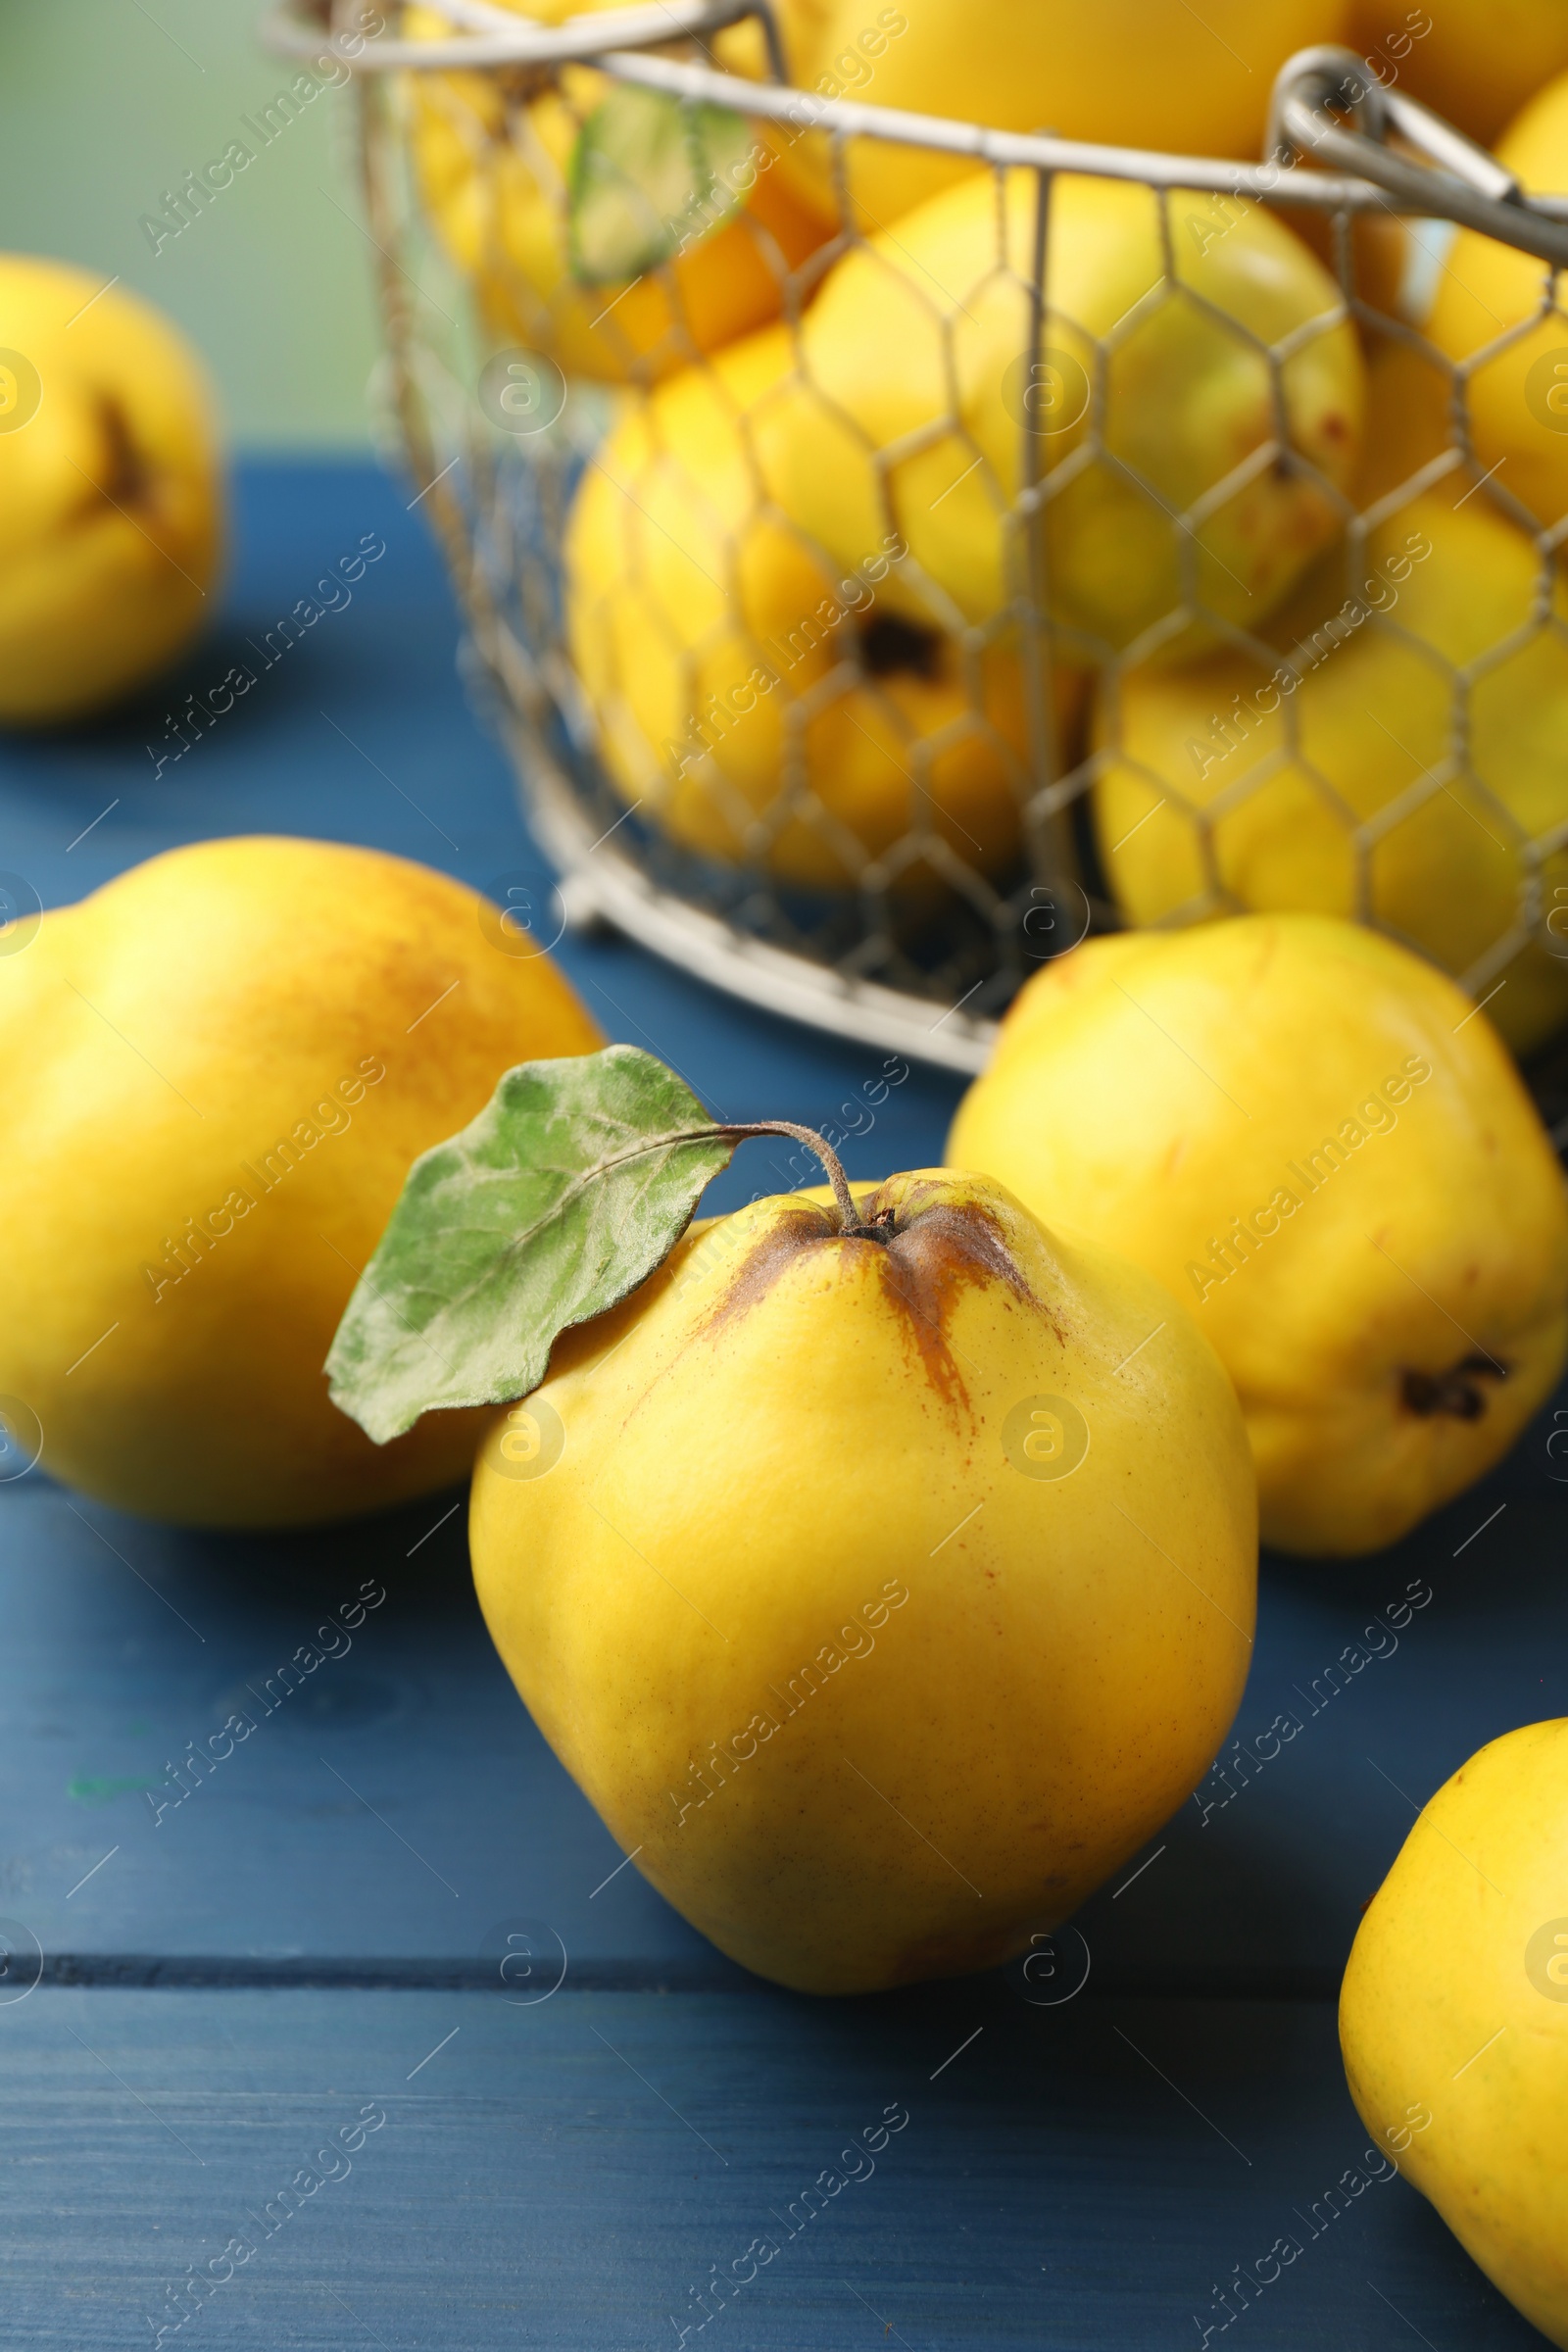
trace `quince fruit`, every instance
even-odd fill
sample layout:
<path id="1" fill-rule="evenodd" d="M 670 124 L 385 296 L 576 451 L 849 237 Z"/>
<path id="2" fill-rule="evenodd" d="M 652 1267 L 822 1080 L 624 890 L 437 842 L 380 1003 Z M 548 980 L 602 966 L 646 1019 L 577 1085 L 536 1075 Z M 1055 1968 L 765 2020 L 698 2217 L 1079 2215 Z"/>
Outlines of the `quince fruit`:
<path id="1" fill-rule="evenodd" d="M 1492 2281 L 1553 2345 L 1568 2346 L 1568 2177 L 1561 2160 L 1561 2120 L 1568 2092 L 1568 1724 L 1560 1718 L 1516 1729 L 1473 1755 L 1427 1804 L 1362 1921 L 1346 1971 L 1340 2002 L 1340 2034 L 1350 2093 L 1370 2132 L 1433 2205 Z"/>
<path id="2" fill-rule="evenodd" d="M 409 74 L 412 151 L 424 206 L 450 259 L 474 290 L 490 336 L 549 355 L 569 376 L 647 384 L 778 317 L 789 277 L 830 234 L 832 225 L 778 170 L 774 136 L 760 125 L 711 191 L 693 185 L 671 223 L 654 220 L 657 208 L 628 180 L 619 207 L 621 232 L 636 241 L 639 226 L 674 248 L 664 265 L 585 278 L 574 263 L 572 226 L 579 140 L 607 104 L 631 117 L 657 111 L 662 101 L 581 66 L 566 66 L 555 74 L 531 70 L 421 72 Z M 624 4 L 623 0 L 557 0 L 553 6 L 502 3 L 548 24 Z M 427 43 L 451 37 L 452 27 L 436 8 L 408 9 L 404 37 Z M 612 146 L 628 139 L 624 124 Z"/>
<path id="3" fill-rule="evenodd" d="M 1374 921 L 1420 950 L 1473 992 L 1515 1052 L 1530 1052 L 1568 1019 L 1568 787 L 1561 747 L 1568 724 L 1568 589 L 1528 536 L 1477 496 L 1455 501 L 1451 480 L 1376 525 L 1360 549 L 1339 553 L 1273 635 L 1279 658 L 1224 652 L 1179 671 L 1149 664 L 1123 674 L 1097 705 L 1094 813 L 1102 865 L 1120 909 L 1135 925 L 1189 921 L 1236 910 L 1308 910 Z"/>
<path id="4" fill-rule="evenodd" d="M 568 636 L 577 672 L 598 719 L 603 760 L 620 794 L 672 840 L 717 860 L 760 863 L 781 880 L 830 889 L 854 886 L 878 858 L 896 888 L 914 889 L 954 863 L 994 875 L 1018 853 L 1029 787 L 1029 725 L 1021 665 L 1016 654 L 977 630 L 962 638 L 904 618 L 888 595 L 902 559 L 898 536 L 886 533 L 839 569 L 761 499 L 752 459 L 749 419 L 793 364 L 788 333 L 776 327 L 629 404 L 577 494 L 564 544 Z M 1081 679 L 1063 670 L 1056 679 L 1055 723 L 1069 732 L 1082 703 Z"/>
<path id="5" fill-rule="evenodd" d="M 33 726 L 73 720 L 111 702 L 172 659 L 201 623 L 220 565 L 222 505 L 212 392 L 193 350 L 148 303 L 87 271 L 26 255 L 0 254 L 0 724 Z"/>
<path id="6" fill-rule="evenodd" d="M 871 8 L 865 0 L 782 0 L 780 22 L 792 81 L 807 91 L 1028 134 L 1046 127 L 1058 136 L 1103 144 L 1255 159 L 1262 150 L 1269 91 L 1278 69 L 1301 46 L 1344 38 L 1349 0 L 1212 0 L 1198 18 L 1159 0 L 1098 0 L 1090 7 L 1047 0 L 1020 10 L 1015 0 L 900 0 L 897 6 Z M 843 165 L 857 217 L 867 228 L 882 228 L 973 168 L 972 159 L 881 140 L 848 140 Z M 837 210 L 837 181 L 826 140 L 804 138 L 789 151 L 789 171 L 817 204 Z M 760 40 L 747 28 L 749 70 L 762 72 Z"/>
<path id="7" fill-rule="evenodd" d="M 1466 363 L 1464 392 L 1477 473 L 1491 473 L 1500 499 L 1542 524 L 1554 525 L 1568 513 L 1568 321 L 1558 304 L 1558 281 L 1547 264 L 1474 231 L 1461 231 L 1447 255 L 1425 331 L 1440 351 L 1455 362 Z M 1568 191 L 1568 74 L 1562 74 L 1528 104 L 1498 145 L 1497 155 L 1528 194 Z M 1568 46 L 1559 12 L 1551 11 L 1557 38 Z"/>
<path id="8" fill-rule="evenodd" d="M 40 1453 L 44 1470 L 115 1506 L 178 1523 L 225 1527 L 281 1526 L 349 1515 L 441 1487 L 465 1471 L 478 1425 L 451 1416 L 381 1451 L 331 1406 L 319 1368 L 333 1329 L 416 1153 L 477 1108 L 521 1042 L 542 1054 L 578 1054 L 599 1042 L 594 1022 L 516 920 L 449 878 L 392 857 L 302 840 L 237 839 L 196 844 L 151 859 L 74 906 L 12 925 L 0 956 L 0 1054 L 11 1143 L 0 1159 L 0 1224 L 27 1242 L 14 1252 L 0 1351 L 0 1407 L 15 1444 Z"/>
<path id="9" fill-rule="evenodd" d="M 783 513 L 845 565 L 895 529 L 908 547 L 905 608 L 936 625 L 990 621 L 1027 597 L 1049 605 L 1062 659 L 1097 662 L 1123 649 L 1192 653 L 1217 622 L 1256 628 L 1340 529 L 1333 491 L 1351 482 L 1360 445 L 1365 387 L 1360 351 L 1335 283 L 1299 240 L 1257 205 L 1237 205 L 1222 235 L 1199 196 L 1065 174 L 1051 189 L 1047 314 L 1037 349 L 1030 301 L 1040 186 L 1032 173 L 971 176 L 836 263 L 800 328 L 800 372 L 760 409 L 754 432 L 763 479 Z"/>
<path id="10" fill-rule="evenodd" d="M 1434 461 L 1446 457 L 1449 472 L 1439 486 L 1455 512 L 1473 480 L 1454 442 L 1452 374 L 1447 363 L 1427 344 L 1410 345 L 1381 336 L 1374 341 L 1368 360 L 1368 402 L 1361 469 L 1353 497 L 1363 515 L 1400 488 L 1413 498 L 1434 484 L 1440 471 Z M 1490 487 L 1477 501 L 1498 512 Z"/>
<path id="11" fill-rule="evenodd" d="M 1519 110 L 1568 66 L 1568 12 L 1555 0 L 1445 0 L 1439 9 L 1410 8 L 1401 15 L 1383 0 L 1351 0 L 1351 41 L 1363 51 L 1377 79 L 1424 102 L 1485 147 L 1492 147 Z"/>
<path id="12" fill-rule="evenodd" d="M 473 1126 L 418 1162 L 332 1348 L 333 1396 L 377 1439 L 392 1439 L 430 1407 L 515 1399 L 479 1447 L 469 1536 L 480 1603 L 503 1658 L 546 1737 L 651 1881 L 724 1951 L 757 1972 L 803 1990 L 849 1993 L 999 1963 L 1063 1918 L 1191 1792 L 1230 1721 L 1246 1678 L 1255 1601 L 1255 1495 L 1244 1430 L 1228 1381 L 1197 1325 L 1145 1275 L 1100 1247 L 1044 1231 L 1001 1186 L 961 1173 L 920 1171 L 855 1193 L 822 1140 L 788 1124 L 724 1128 L 653 1057 L 619 1046 L 594 1057 L 513 1069 Z M 767 1199 L 681 1240 L 701 1192 L 745 1136 L 766 1132 L 814 1146 L 833 1191 Z"/>
<path id="13" fill-rule="evenodd" d="M 842 1994 L 997 1965 L 1066 1917 L 1178 1807 L 1225 1733 L 1247 1678 L 1253 1604 L 1253 1497 L 1244 1437 L 1223 1373 L 1189 1319 L 1110 1252 L 1044 1233 L 1001 1187 L 958 1173 L 898 1176 L 856 1201 L 884 1240 L 847 1238 L 817 1193 L 760 1201 L 687 1244 L 621 1308 L 557 1345 L 550 1377 L 517 1413 L 564 1432 L 561 1461 L 547 1477 L 516 1477 L 505 1419 L 478 1453 L 469 1518 L 476 1587 L 493 1640 L 543 1734 L 651 1882 L 726 1954 L 796 1989 Z"/>
<path id="14" fill-rule="evenodd" d="M 1552 1390 L 1568 1353 L 1568 1204 L 1562 1171 L 1515 1068 L 1482 1012 L 1429 965 L 1377 933 L 1315 915 L 1290 912 L 1092 941 L 1040 971 L 1006 1016 L 992 1064 L 961 1103 L 947 1149 L 956 1165 L 985 1169 L 1031 1206 L 1132 1257 L 1197 1316 L 1236 1383 L 1257 1464 L 1264 1540 L 1289 1551 L 1345 1555 L 1387 1545 L 1493 1466 Z"/>

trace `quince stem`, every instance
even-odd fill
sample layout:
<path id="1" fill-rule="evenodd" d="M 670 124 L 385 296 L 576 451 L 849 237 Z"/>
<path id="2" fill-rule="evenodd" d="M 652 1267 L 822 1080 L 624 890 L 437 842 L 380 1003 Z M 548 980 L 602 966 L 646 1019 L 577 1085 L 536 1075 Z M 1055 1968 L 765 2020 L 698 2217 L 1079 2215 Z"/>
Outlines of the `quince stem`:
<path id="1" fill-rule="evenodd" d="M 739 1141 L 770 1135 L 786 1136 L 807 1146 L 820 1160 L 828 1176 L 841 1217 L 841 1228 L 844 1236 L 887 1244 L 892 1238 L 891 1224 L 868 1224 L 862 1221 L 852 1196 L 845 1170 L 835 1152 L 818 1132 L 795 1123 L 780 1121 L 746 1124 L 719 1123 L 710 1130 L 692 1130 L 687 1137 L 660 1139 L 663 1141 L 703 1140 L 705 1134 L 716 1134 Z"/>

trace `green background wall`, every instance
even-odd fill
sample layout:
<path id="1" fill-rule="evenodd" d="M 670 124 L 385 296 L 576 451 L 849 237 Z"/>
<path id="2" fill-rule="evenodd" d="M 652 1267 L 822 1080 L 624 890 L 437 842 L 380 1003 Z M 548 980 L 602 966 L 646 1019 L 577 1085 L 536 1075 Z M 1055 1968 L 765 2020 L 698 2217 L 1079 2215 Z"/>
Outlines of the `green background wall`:
<path id="1" fill-rule="evenodd" d="M 360 228 L 353 166 L 354 95 L 328 87 L 182 232 L 154 253 L 139 220 L 190 171 L 216 156 L 299 70 L 260 47 L 261 0 L 0 0 L 0 244 L 62 258 L 120 278 L 166 309 L 202 349 L 218 381 L 230 439 L 239 447 L 364 444 L 369 434 L 367 382 L 377 349 L 368 246 Z"/>

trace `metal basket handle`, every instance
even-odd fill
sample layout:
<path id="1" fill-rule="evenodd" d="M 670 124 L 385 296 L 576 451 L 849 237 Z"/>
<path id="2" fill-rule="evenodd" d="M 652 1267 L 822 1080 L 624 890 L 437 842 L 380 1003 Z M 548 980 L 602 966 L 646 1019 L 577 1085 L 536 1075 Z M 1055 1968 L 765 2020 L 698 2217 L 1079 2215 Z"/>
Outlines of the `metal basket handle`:
<path id="1" fill-rule="evenodd" d="M 1397 209 L 1445 218 L 1523 250 L 1557 267 L 1568 266 L 1568 206 L 1563 199 L 1529 199 L 1503 166 L 1425 106 L 1369 78 L 1354 51 L 1323 45 L 1295 55 L 1277 76 L 1270 109 L 1268 146 L 1275 163 L 1289 167 L 1298 152 L 1374 182 L 1396 200 Z M 1429 160 L 1418 164 L 1395 152 L 1385 143 L 1392 128 Z M 1356 127 L 1343 127 L 1329 110 L 1348 114 Z"/>

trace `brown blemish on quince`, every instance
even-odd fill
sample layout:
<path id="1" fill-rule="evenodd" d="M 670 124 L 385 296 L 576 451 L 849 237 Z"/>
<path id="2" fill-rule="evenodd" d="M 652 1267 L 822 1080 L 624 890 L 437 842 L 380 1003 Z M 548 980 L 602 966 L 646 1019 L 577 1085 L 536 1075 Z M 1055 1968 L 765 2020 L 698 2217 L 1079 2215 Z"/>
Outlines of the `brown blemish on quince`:
<path id="1" fill-rule="evenodd" d="M 96 404 L 107 463 L 108 479 L 92 484 L 99 499 L 122 510 L 146 503 L 151 480 L 147 465 L 139 449 L 123 408 L 111 394 L 101 394 Z"/>
<path id="2" fill-rule="evenodd" d="M 868 1223 L 894 1211 L 893 1237 L 882 1249 L 881 1278 L 885 1297 L 903 1320 L 906 1336 L 914 1345 L 927 1380 L 947 1404 L 968 1408 L 968 1395 L 947 1335 L 957 1303 L 965 1290 L 999 1282 L 1025 1303 L 1038 1305 L 991 1212 L 975 1202 L 959 1205 L 931 1187 L 910 1187 L 896 1203 L 878 1191 L 860 1205 Z"/>
<path id="3" fill-rule="evenodd" d="M 724 1294 L 702 1326 L 706 1337 L 756 1306 L 803 1250 L 830 1243 L 847 1250 L 875 1251 L 883 1294 L 917 1355 L 928 1382 L 947 1404 L 968 1409 L 968 1396 L 947 1334 L 957 1302 L 966 1290 L 999 1283 L 1022 1302 L 1039 1307 L 993 1213 L 979 1203 L 957 1204 L 933 1186 L 877 1190 L 857 1199 L 863 1223 L 886 1227 L 886 1240 L 843 1235 L 832 1211 L 804 1202 L 773 1224 L 739 1261 Z"/>
<path id="4" fill-rule="evenodd" d="M 1467 1422 L 1484 1418 L 1489 1406 L 1489 1391 L 1479 1384 L 1490 1378 L 1501 1381 L 1507 1377 L 1507 1365 L 1480 1351 L 1468 1354 L 1449 1371 L 1436 1375 L 1413 1369 L 1404 1371 L 1400 1386 L 1400 1399 L 1406 1410 L 1424 1419 L 1444 1414 Z"/>
<path id="5" fill-rule="evenodd" d="M 838 1237 L 838 1224 L 829 1210 L 804 1201 L 769 1226 L 734 1265 L 727 1287 L 701 1326 L 701 1336 L 709 1336 L 758 1305 L 783 1272 L 808 1245 Z"/>

